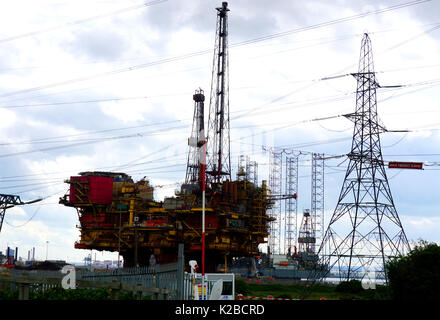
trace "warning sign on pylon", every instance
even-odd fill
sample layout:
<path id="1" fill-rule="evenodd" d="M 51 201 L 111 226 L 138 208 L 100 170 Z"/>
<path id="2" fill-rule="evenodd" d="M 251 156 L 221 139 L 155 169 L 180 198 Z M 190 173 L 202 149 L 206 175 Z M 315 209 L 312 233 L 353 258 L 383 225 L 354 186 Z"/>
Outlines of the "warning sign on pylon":
<path id="1" fill-rule="evenodd" d="M 423 163 L 421 162 L 389 162 L 388 164 L 388 168 L 407 169 L 419 169 L 419 170 L 423 169 Z"/>

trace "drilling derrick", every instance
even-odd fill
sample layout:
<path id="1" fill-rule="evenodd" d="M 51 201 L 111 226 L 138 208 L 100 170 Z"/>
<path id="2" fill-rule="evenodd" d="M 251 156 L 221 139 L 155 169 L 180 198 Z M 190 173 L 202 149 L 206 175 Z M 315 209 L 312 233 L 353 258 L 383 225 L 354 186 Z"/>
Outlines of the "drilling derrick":
<path id="1" fill-rule="evenodd" d="M 379 122 L 377 111 L 376 90 L 379 87 L 374 70 L 370 38 L 366 33 L 362 40 L 358 72 L 352 75 L 357 79 L 356 102 L 356 112 L 346 116 L 355 123 L 351 150 L 348 155 L 349 161 L 338 202 L 323 239 L 319 252 L 325 270 L 320 276 L 314 275 L 315 279 L 325 277 L 329 271 L 338 271 L 341 280 L 349 280 L 355 278 L 362 278 L 369 272 L 376 272 L 376 278 L 386 279 L 384 264 L 390 258 L 405 254 L 410 250 L 409 245 L 393 201 L 383 161 L 379 135 L 387 130 Z"/>
<path id="2" fill-rule="evenodd" d="M 221 7 L 215 9 L 218 11 L 217 16 L 216 36 L 215 45 L 212 74 L 209 117 L 208 120 L 208 140 L 207 163 L 207 179 L 208 183 L 219 183 L 227 179 L 231 180 L 230 141 L 229 102 L 229 77 L 228 30 L 228 13 L 227 2 L 223 2 Z"/>
<path id="3" fill-rule="evenodd" d="M 313 269 L 316 265 L 316 261 L 318 260 L 318 256 L 315 252 L 316 240 L 316 221 L 310 211 L 311 210 L 306 209 L 303 214 L 303 218 L 301 224 L 298 234 L 298 251 L 299 267 L 309 270 Z"/>
<path id="4" fill-rule="evenodd" d="M 192 129 L 191 136 L 188 141 L 189 148 L 188 157 L 186 176 L 185 181 L 185 185 L 198 188 L 201 190 L 202 178 L 201 164 L 200 160 L 202 155 L 205 138 L 204 129 L 204 103 L 205 97 L 202 89 L 198 89 L 193 96 L 194 104 L 194 113 Z"/>
<path id="5" fill-rule="evenodd" d="M 310 253 L 315 253 L 316 235 L 316 222 L 308 209 L 304 209 L 303 217 L 299 231 L 298 240 L 299 245 L 298 250 L 299 252 Z"/>

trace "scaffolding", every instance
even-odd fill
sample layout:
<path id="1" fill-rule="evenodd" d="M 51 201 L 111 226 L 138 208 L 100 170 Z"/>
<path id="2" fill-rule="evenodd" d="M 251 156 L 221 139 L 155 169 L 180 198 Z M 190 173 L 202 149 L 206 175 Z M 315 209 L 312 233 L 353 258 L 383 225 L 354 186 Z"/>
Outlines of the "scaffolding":
<path id="1" fill-rule="evenodd" d="M 246 180 L 247 181 L 253 183 L 254 185 L 258 185 L 258 164 L 256 161 L 252 161 L 249 156 L 240 155 L 238 163 L 237 180 L 242 181 Z"/>
<path id="2" fill-rule="evenodd" d="M 282 203 L 281 199 L 275 199 L 273 203 L 269 213 L 270 217 L 274 219 L 270 224 L 270 233 L 268 241 L 268 252 L 273 254 L 277 253 L 281 253 L 282 215 Z M 283 152 L 274 152 L 272 149 L 269 154 L 270 158 L 269 189 L 270 189 L 272 195 L 282 195 L 282 166 Z"/>
<path id="3" fill-rule="evenodd" d="M 285 190 L 286 195 L 289 195 L 293 196 L 285 200 L 285 213 L 286 217 L 285 222 L 285 250 L 290 254 L 293 247 L 297 248 L 297 220 L 298 205 L 297 201 L 298 187 L 298 156 L 290 156 L 286 158 L 285 164 L 286 170 L 286 181 Z"/>
<path id="4" fill-rule="evenodd" d="M 245 156 L 240 154 L 238 162 L 237 179 L 239 181 L 243 181 L 247 179 L 247 174 L 245 164 Z"/>
<path id="5" fill-rule="evenodd" d="M 313 220 L 315 224 L 315 229 L 316 245 L 318 248 L 324 236 L 324 154 L 312 153 L 312 175 L 311 186 L 312 190 L 311 195 L 311 213 Z"/>
<path id="6" fill-rule="evenodd" d="M 251 161 L 249 156 L 246 156 L 246 168 L 247 180 L 255 185 L 258 185 L 258 163 L 255 161 Z"/>

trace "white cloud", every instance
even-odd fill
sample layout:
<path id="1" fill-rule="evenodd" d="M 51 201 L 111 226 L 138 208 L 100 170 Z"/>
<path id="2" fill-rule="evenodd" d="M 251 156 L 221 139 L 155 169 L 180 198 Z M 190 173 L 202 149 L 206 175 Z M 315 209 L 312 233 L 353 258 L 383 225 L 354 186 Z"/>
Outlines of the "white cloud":
<path id="1" fill-rule="evenodd" d="M 429 216 L 425 217 L 421 216 L 409 216 L 401 215 L 400 217 L 406 233 L 409 240 L 413 241 L 417 241 L 421 239 L 429 241 L 433 241 L 440 244 L 440 235 L 438 231 L 440 228 L 440 217 L 438 216 L 431 217 Z"/>
<path id="2" fill-rule="evenodd" d="M 25 211 L 20 207 L 16 206 L 8 210 L 8 221 L 12 216 L 12 218 L 21 217 L 26 217 L 27 215 Z"/>
<path id="3" fill-rule="evenodd" d="M 16 123 L 17 118 L 14 112 L 6 109 L 0 108 L 0 119 L 2 119 L 2 121 L 0 123 L 0 129 L 4 130 L 5 129 L 12 126 Z"/>
<path id="4" fill-rule="evenodd" d="M 147 111 L 144 105 L 140 104 L 130 103 L 123 103 L 113 102 L 108 102 L 102 103 L 101 109 L 104 113 L 124 122 L 124 123 L 136 121 L 140 121 L 144 120 L 143 112 Z"/>

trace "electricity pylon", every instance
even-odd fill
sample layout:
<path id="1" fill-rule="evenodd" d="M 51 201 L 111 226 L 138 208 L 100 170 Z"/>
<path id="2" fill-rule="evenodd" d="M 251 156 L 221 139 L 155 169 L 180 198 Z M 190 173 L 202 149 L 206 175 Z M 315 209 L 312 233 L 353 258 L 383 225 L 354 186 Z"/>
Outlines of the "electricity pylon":
<path id="1" fill-rule="evenodd" d="M 1 231 L 4 219 L 6 212 L 6 210 L 13 207 L 17 205 L 22 205 L 34 203 L 42 200 L 41 198 L 36 200 L 25 202 L 22 201 L 18 195 L 0 194 L 0 233 Z"/>
<path id="2" fill-rule="evenodd" d="M 356 102 L 355 112 L 345 116 L 354 122 L 354 127 L 351 151 L 348 155 L 349 162 L 337 205 L 328 226 L 318 252 L 320 260 L 315 273 L 312 277 L 314 281 L 327 277 L 329 272 L 338 272 L 340 280 L 362 279 L 369 272 L 375 272 L 377 279 L 386 279 L 385 263 L 390 258 L 406 254 L 410 249 L 403 227 L 396 210 L 389 185 L 381 152 L 380 133 L 387 131 L 378 121 L 376 91 L 379 86 L 376 80 L 374 69 L 371 42 L 368 34 L 364 34 L 361 45 L 360 58 L 358 72 L 352 75 L 357 79 Z"/>

